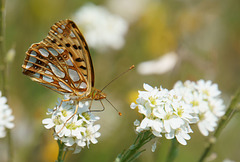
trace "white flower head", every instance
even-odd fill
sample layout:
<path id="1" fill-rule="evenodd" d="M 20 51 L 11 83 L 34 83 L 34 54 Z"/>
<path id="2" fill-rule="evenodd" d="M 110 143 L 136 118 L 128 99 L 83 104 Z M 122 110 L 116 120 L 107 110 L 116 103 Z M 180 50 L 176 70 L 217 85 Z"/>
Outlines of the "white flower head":
<path id="1" fill-rule="evenodd" d="M 6 136 L 6 128 L 8 129 L 12 129 L 14 126 L 13 119 L 14 121 L 14 116 L 12 114 L 12 110 L 7 104 L 7 98 L 3 96 L 2 97 L 2 93 L 0 90 L 0 138 L 2 138 Z"/>
<path id="2" fill-rule="evenodd" d="M 156 74 L 158 75 L 166 73 L 172 70 L 175 66 L 178 60 L 178 57 L 176 53 L 174 52 L 169 52 L 171 53 L 167 53 L 164 55 L 155 60 L 146 61 L 141 63 L 137 66 L 137 72 L 143 75 L 149 75 Z"/>
<path id="3" fill-rule="evenodd" d="M 187 140 L 191 139 L 188 133 L 193 133 L 189 125 L 189 124 L 197 122 L 198 118 L 195 116 L 190 104 L 186 104 L 182 99 L 182 96 L 178 96 L 176 92 L 173 90 L 170 91 L 161 87 L 159 88 L 156 87 L 154 88 L 147 84 L 143 84 L 145 91 L 139 91 L 139 95 L 136 103 L 132 103 L 130 107 L 133 109 L 137 107 L 139 113 L 144 115 L 144 119 L 142 120 L 140 124 L 136 125 L 136 132 L 141 132 L 146 130 L 150 130 L 156 137 L 161 137 L 164 132 L 166 138 L 171 139 L 176 137 L 179 142 L 185 146 Z"/>
<path id="4" fill-rule="evenodd" d="M 98 142 L 97 139 L 101 134 L 97 131 L 100 129 L 100 125 L 94 125 L 94 122 L 100 119 L 100 118 L 92 114 L 89 110 L 89 104 L 86 100 L 86 102 L 77 102 L 77 103 L 71 100 L 69 101 L 62 101 L 58 102 L 56 107 L 53 109 L 49 109 L 47 113 L 47 115 L 51 115 L 51 117 L 45 119 L 41 122 L 43 123 L 45 128 L 50 129 L 54 129 L 54 139 L 56 140 L 60 140 L 64 143 L 67 148 L 67 149 L 74 150 L 73 154 L 74 153 L 79 153 L 85 146 L 89 147 L 90 143 L 96 144 Z M 78 108 L 77 112 L 75 112 L 77 106 Z"/>
<path id="5" fill-rule="evenodd" d="M 124 37 L 128 29 L 128 24 L 124 19 L 117 15 L 111 14 L 105 7 L 101 6 L 97 6 L 91 3 L 87 3 L 87 4 L 80 8 L 76 13 L 73 18 L 76 22 L 82 29 L 87 41 L 89 45 L 90 46 L 98 50 L 103 52 L 110 48 L 117 50 L 123 47 L 125 41 Z"/>
<path id="6" fill-rule="evenodd" d="M 174 89 L 178 95 L 181 95 L 183 100 L 187 103 L 190 104 L 196 116 L 198 116 L 199 120 L 197 124 L 200 131 L 204 136 L 208 136 L 209 132 L 213 132 L 214 131 L 218 121 L 220 117 L 222 117 L 225 113 L 225 109 L 226 109 L 223 103 L 223 101 L 220 97 L 221 92 L 218 89 L 218 85 L 214 84 L 210 81 L 198 80 L 200 81 L 194 82 L 188 80 L 183 83 L 179 81 L 174 85 Z"/>

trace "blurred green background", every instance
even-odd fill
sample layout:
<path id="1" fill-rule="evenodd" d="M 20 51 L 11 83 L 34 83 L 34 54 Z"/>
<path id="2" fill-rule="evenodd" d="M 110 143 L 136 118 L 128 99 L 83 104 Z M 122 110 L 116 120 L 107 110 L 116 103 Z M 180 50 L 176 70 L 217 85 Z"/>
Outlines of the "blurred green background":
<path id="1" fill-rule="evenodd" d="M 137 91 L 142 89 L 143 82 L 155 86 L 161 86 L 171 89 L 177 80 L 211 80 L 218 84 L 226 105 L 230 102 L 231 97 L 239 86 L 240 80 L 240 1 L 234 0 L 223 1 L 213 0 L 147 0 L 135 20 L 130 22 L 128 31 L 125 37 L 125 46 L 119 50 L 111 50 L 101 53 L 90 48 L 95 70 L 95 87 L 100 89 L 106 85 L 109 81 L 132 65 L 136 65 L 136 68 L 110 85 L 105 92 L 112 104 L 124 114 L 120 117 L 108 103 L 104 101 L 106 110 L 95 115 L 102 117 L 99 122 L 101 125 L 99 143 L 95 145 L 91 144 L 89 149 L 85 147 L 80 154 L 74 155 L 68 153 L 66 161 L 76 161 L 80 162 L 93 161 L 105 162 L 113 161 L 118 154 L 132 144 L 135 138 L 133 122 L 140 117 L 136 110 L 131 110 L 129 106 L 137 97 Z M 40 42 L 47 34 L 51 25 L 62 19 L 70 19 L 76 11 L 88 1 L 70 0 L 6 0 L 6 49 L 15 48 L 16 54 L 14 61 L 10 64 L 8 73 L 9 103 L 13 110 L 15 127 L 12 131 L 15 158 L 16 162 L 41 161 L 55 161 L 57 156 L 58 147 L 52 136 L 53 131 L 45 129 L 41 123 L 42 119 L 46 118 L 47 108 L 53 108 L 59 96 L 58 94 L 32 81 L 21 73 L 21 66 L 25 57 L 25 53 L 32 43 Z M 240 116 L 236 114 L 222 133 L 213 151 L 217 156 L 216 161 L 222 161 L 227 158 L 240 162 L 239 150 L 240 152 L 239 128 Z M 174 68 L 164 74 L 143 75 L 139 74 L 137 68 L 139 63 L 157 58 L 174 50 L 178 56 L 178 60 Z M 179 155 L 176 162 L 197 161 L 203 151 L 207 139 L 201 135 L 196 126 L 192 126 L 194 131 L 187 146 L 180 146 Z M 171 142 L 163 137 L 159 140 L 155 154 L 151 152 L 151 144 L 145 146 L 146 150 L 137 161 L 164 161 Z M 117 15 L 116 10 L 110 8 L 111 0 L 101 1 L 94 0 L 93 4 L 105 6 L 111 12 Z M 4 139 L 0 139 L 0 155 L 5 159 L 7 152 Z M 134 10 L 132 3 L 130 8 L 122 8 L 122 11 L 128 13 L 127 10 Z M 100 102 L 95 102 L 94 107 L 101 109 Z M 142 0 L 134 3 L 142 3 Z"/>

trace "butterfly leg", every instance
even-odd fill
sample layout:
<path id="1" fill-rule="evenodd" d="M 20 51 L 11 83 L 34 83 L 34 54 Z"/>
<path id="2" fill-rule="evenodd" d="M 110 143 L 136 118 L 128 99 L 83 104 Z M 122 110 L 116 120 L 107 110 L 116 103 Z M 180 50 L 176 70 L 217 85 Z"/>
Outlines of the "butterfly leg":
<path id="1" fill-rule="evenodd" d="M 68 99 L 62 99 L 58 107 L 57 107 L 52 111 L 56 111 L 59 107 L 60 108 L 63 102 L 66 102 L 72 100 L 70 98 Z"/>
<path id="2" fill-rule="evenodd" d="M 68 121 L 74 117 L 77 113 L 79 106 L 77 103 L 76 108 L 73 115 L 70 116 L 65 122 L 63 126 L 57 133 L 57 134 L 61 132 L 66 125 Z"/>
<path id="3" fill-rule="evenodd" d="M 89 109 L 90 111 L 93 101 L 92 99 L 89 106 Z"/>
<path id="4" fill-rule="evenodd" d="M 100 111 L 104 111 L 105 109 L 104 105 L 103 104 L 101 99 L 100 102 L 103 108 L 102 110 L 98 110 Z"/>
<path id="5" fill-rule="evenodd" d="M 103 108 L 99 110 L 89 110 L 89 112 L 101 112 L 105 110 L 105 106 L 103 104 L 101 99 L 100 102 Z M 89 107 L 89 109 L 90 109 L 90 108 Z"/>

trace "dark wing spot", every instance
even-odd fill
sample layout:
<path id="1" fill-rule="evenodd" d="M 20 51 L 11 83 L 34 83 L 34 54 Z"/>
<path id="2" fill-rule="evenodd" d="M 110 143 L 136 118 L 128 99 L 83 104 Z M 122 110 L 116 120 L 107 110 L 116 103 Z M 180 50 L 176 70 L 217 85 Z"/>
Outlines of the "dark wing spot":
<path id="1" fill-rule="evenodd" d="M 73 28 L 77 28 L 75 24 L 73 23 L 71 23 Z"/>
<path id="2" fill-rule="evenodd" d="M 72 46 L 68 43 L 64 45 L 68 46 L 66 47 L 68 47 Z"/>
<path id="3" fill-rule="evenodd" d="M 62 47 L 62 45 L 60 44 L 57 46 Z"/>
<path id="4" fill-rule="evenodd" d="M 88 47 L 85 43 L 85 46 L 84 46 L 87 51 L 89 51 Z"/>
<path id="5" fill-rule="evenodd" d="M 81 50 L 82 49 L 81 46 L 77 46 L 79 47 L 77 48 Z"/>
<path id="6" fill-rule="evenodd" d="M 73 45 L 74 49 L 78 49 L 76 45 Z"/>
<path id="7" fill-rule="evenodd" d="M 86 70 L 86 67 L 81 65 L 82 66 L 78 67 L 84 70 Z"/>
<path id="8" fill-rule="evenodd" d="M 70 56 L 72 57 L 73 56 L 71 52 L 69 52 Z"/>
<path id="9" fill-rule="evenodd" d="M 85 42 L 85 40 L 83 36 L 81 35 L 79 35 L 81 40 L 84 42 Z"/>
<path id="10" fill-rule="evenodd" d="M 78 59 L 75 59 L 75 61 L 80 62 L 84 61 L 84 60 L 80 58 L 76 58 Z"/>
<path id="11" fill-rule="evenodd" d="M 56 43 L 56 39 L 54 39 L 50 41 L 53 43 Z"/>

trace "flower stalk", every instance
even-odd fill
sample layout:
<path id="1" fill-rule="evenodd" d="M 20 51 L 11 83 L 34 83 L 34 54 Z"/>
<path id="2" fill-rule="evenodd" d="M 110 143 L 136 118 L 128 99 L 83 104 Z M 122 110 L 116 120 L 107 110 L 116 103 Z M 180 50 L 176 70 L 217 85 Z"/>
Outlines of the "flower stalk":
<path id="1" fill-rule="evenodd" d="M 58 145 L 59 149 L 58 158 L 57 157 L 57 162 L 64 162 L 65 156 L 66 158 L 67 151 L 64 150 L 65 145 L 64 144 L 64 143 L 59 140 L 57 140 Z"/>
<path id="2" fill-rule="evenodd" d="M 225 114 L 221 119 L 219 122 L 218 126 L 215 132 L 209 139 L 208 145 L 205 149 L 199 160 L 199 162 L 203 162 L 204 160 L 212 149 L 212 148 L 216 142 L 216 140 L 219 136 L 224 127 L 225 127 L 232 117 L 237 111 L 238 107 L 240 103 L 240 88 L 239 88 L 236 93 L 236 94 L 233 98 Z"/>
<path id="3" fill-rule="evenodd" d="M 4 40 L 5 36 L 5 0 L 0 0 L 0 59 L 1 57 L 0 62 L 1 79 L 1 87 L 3 95 L 6 96 L 6 70 L 5 72 L 6 66 L 3 58 L 5 58 L 5 44 Z"/>
<path id="4" fill-rule="evenodd" d="M 120 154 L 119 154 L 115 160 L 115 162 L 124 162 L 129 161 L 127 162 L 133 161 L 139 157 L 141 153 L 145 151 L 145 148 L 144 150 L 140 150 L 142 146 L 143 146 L 150 141 L 156 137 L 150 132 L 152 131 L 143 131 L 145 132 L 140 132 L 137 136 L 136 140 L 135 141 L 129 148 L 129 149 L 124 151 Z"/>
<path id="5" fill-rule="evenodd" d="M 2 95 L 7 96 L 7 80 L 6 82 L 7 76 L 7 63 L 6 63 L 4 58 L 6 57 L 5 46 L 5 18 L 6 14 L 5 5 L 5 0 L 0 0 L 0 59 L 0 73 L 1 75 L 0 84 L 1 82 L 0 87 L 2 91 Z M 13 147 L 12 142 L 11 133 L 10 129 L 7 129 L 7 134 L 8 152 L 8 162 L 12 162 L 14 158 L 13 153 Z"/>
<path id="6" fill-rule="evenodd" d="M 177 138 L 175 138 L 171 140 L 171 145 L 167 158 L 167 160 L 165 161 L 169 162 L 173 162 L 176 157 L 177 157 L 178 153 L 178 148 L 179 144 L 177 140 L 175 139 Z"/>

